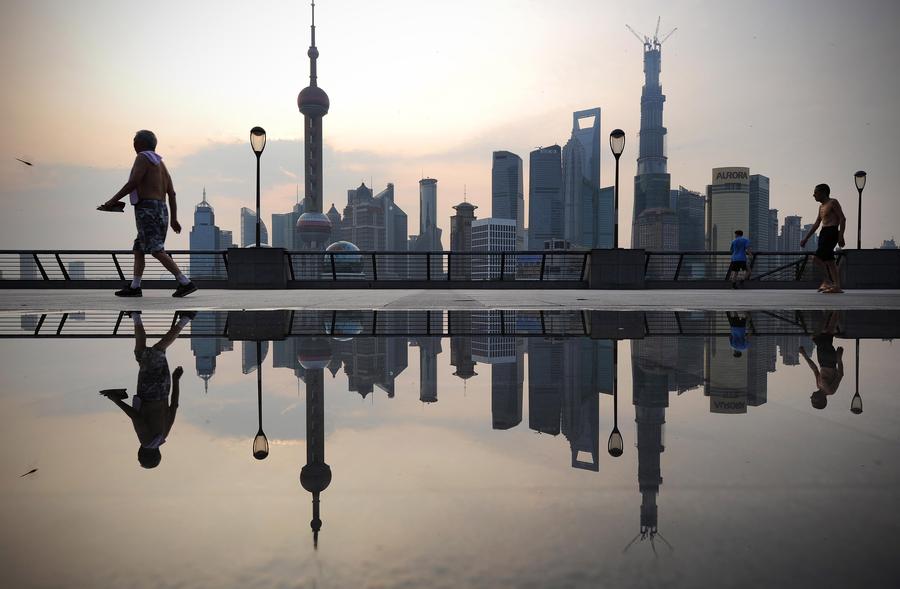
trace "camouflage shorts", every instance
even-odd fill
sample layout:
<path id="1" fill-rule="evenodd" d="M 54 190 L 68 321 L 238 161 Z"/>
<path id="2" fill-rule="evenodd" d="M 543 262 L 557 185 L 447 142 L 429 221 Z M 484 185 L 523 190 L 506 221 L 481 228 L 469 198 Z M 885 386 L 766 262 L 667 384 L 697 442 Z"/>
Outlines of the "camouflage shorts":
<path id="1" fill-rule="evenodd" d="M 166 357 L 164 352 L 152 347 L 135 350 L 135 357 L 139 365 L 139 369 L 136 396 L 145 401 L 154 401 L 167 398 L 171 387 L 171 378 Z"/>
<path id="2" fill-rule="evenodd" d="M 157 200 L 141 200 L 134 207 L 137 235 L 132 248 L 134 252 L 153 253 L 163 251 L 169 219 L 168 210 L 166 202 Z"/>

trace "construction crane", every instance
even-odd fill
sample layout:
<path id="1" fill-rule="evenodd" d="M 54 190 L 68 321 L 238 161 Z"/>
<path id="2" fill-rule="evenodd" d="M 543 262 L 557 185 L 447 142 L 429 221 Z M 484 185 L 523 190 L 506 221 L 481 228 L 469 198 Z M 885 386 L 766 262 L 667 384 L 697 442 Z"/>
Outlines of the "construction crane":
<path id="1" fill-rule="evenodd" d="M 661 41 L 659 38 L 659 30 L 661 21 L 661 17 L 658 17 L 656 28 L 652 37 L 640 33 L 626 23 L 625 27 L 648 49 L 654 48 L 658 49 L 677 29 L 677 26 L 662 37 Z"/>

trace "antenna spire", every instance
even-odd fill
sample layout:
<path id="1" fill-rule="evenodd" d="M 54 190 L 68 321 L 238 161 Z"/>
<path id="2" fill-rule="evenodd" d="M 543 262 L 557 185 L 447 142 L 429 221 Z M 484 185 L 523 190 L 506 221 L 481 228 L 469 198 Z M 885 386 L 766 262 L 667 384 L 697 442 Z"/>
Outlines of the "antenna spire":
<path id="1" fill-rule="evenodd" d="M 314 87 L 317 86 L 317 75 L 316 60 L 319 54 L 315 42 L 315 1 L 313 0 L 311 2 L 312 17 L 311 26 L 311 44 L 308 53 L 310 60 L 310 85 Z"/>

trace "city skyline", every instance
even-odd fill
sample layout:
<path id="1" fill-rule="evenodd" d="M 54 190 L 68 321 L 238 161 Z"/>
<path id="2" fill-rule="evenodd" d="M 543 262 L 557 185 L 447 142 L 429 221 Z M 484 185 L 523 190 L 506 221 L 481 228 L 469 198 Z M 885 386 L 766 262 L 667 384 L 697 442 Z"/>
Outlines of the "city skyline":
<path id="1" fill-rule="evenodd" d="M 889 235 L 898 210 L 886 187 L 900 182 L 888 148 L 898 122 L 888 99 L 900 85 L 889 63 L 898 43 L 891 35 L 878 34 L 898 11 L 892 4 L 877 4 L 862 14 L 842 6 L 816 4 L 820 17 L 815 24 L 801 18 L 812 5 L 764 6 L 737 32 L 725 27 L 727 11 L 704 11 L 701 4 L 647 7 L 640 11 L 607 5 L 584 7 L 585 15 L 540 4 L 521 14 L 521 30 L 509 52 L 531 66 L 520 80 L 503 73 L 504 90 L 488 97 L 479 112 L 451 103 L 463 87 L 478 83 L 498 58 L 491 54 L 492 41 L 478 33 L 504 14 L 504 1 L 483 6 L 481 21 L 455 29 L 472 43 L 458 44 L 441 35 L 431 41 L 401 16 L 408 7 L 402 1 L 387 8 L 326 1 L 317 6 L 328 31 L 324 80 L 336 102 L 325 128 L 325 209 L 346 189 L 375 174 L 376 184 L 395 182 L 398 205 L 415 215 L 415 185 L 423 173 L 442 180 L 437 222 L 444 231 L 466 184 L 472 202 L 489 211 L 491 151 L 508 150 L 523 157 L 538 145 L 563 144 L 572 112 L 596 104 L 603 109 L 602 139 L 614 125 L 626 130 L 627 142 L 622 160 L 620 213 L 631 210 L 634 195 L 628 179 L 634 175 L 641 85 L 641 48 L 624 28 L 625 22 L 647 31 L 657 15 L 680 31 L 663 47 L 669 167 L 674 182 L 701 191 L 711 168 L 735 162 L 766 172 L 772 181 L 772 208 L 810 218 L 814 211 L 810 188 L 819 181 L 829 182 L 837 198 L 856 204 L 851 172 L 862 167 L 870 173 L 864 210 L 864 247 L 877 247 Z M 260 64 L 270 84 L 254 86 L 250 57 L 206 55 L 199 44 L 222 48 L 198 23 L 212 13 L 193 6 L 174 25 L 190 30 L 192 54 L 176 43 L 159 57 L 171 63 L 171 86 L 164 99 L 150 91 L 144 100 L 131 100 L 125 87 L 147 87 L 119 69 L 124 58 L 144 59 L 137 47 L 152 28 L 137 30 L 118 56 L 109 55 L 91 38 L 95 27 L 64 5 L 28 3 L 16 11 L 12 3 L 4 6 L 12 54 L 22 58 L 3 68 L 20 93 L 3 97 L 6 112 L 12 113 L 12 142 L 0 149 L 0 177 L 8 204 L 0 233 L 7 247 L 109 247 L 131 233 L 111 215 L 98 219 L 89 205 L 124 182 L 131 134 L 139 127 L 155 128 L 185 210 L 205 183 L 222 219 L 230 219 L 252 200 L 252 158 L 244 136 L 251 125 L 263 122 L 271 138 L 263 158 L 263 217 L 292 208 L 302 165 L 298 156 L 302 124 L 291 101 L 303 79 L 307 6 L 276 4 L 267 12 L 238 15 L 273 28 Z M 69 79 L 39 43 L 65 23 L 68 33 L 58 35 L 58 49 L 84 68 L 74 87 L 89 87 L 50 107 L 50 83 Z M 709 98 L 695 91 L 723 71 L 743 71 L 769 82 L 743 93 L 721 87 Z M 562 31 L 564 22 L 577 29 L 571 44 L 539 57 L 529 35 L 543 27 Z M 400 77 L 400 86 L 369 101 L 355 100 L 350 85 L 388 71 Z M 348 42 L 366 14 L 378 20 L 381 34 L 365 38 L 373 50 L 361 51 Z M 117 9 L 97 3 L 80 12 L 102 11 L 114 23 L 134 16 L 129 7 Z M 411 37 L 431 46 L 422 56 L 400 56 L 393 48 L 408 43 Z M 603 140 L 601 185 L 611 185 L 611 157 Z M 208 28 L 220 35 L 238 27 L 231 17 L 220 16 Z M 409 67 L 429 59 L 435 62 L 412 85 Z M 67 225 L 93 222 L 103 230 L 85 237 Z M 53 229 L 39 244 L 33 228 L 43 220 Z M 857 68 L 859 84 L 846 85 L 845 68 Z M 511 96 L 536 88 L 539 99 L 511 100 Z M 801 20 L 805 29 L 795 34 L 808 42 L 784 39 Z M 187 247 L 187 237 L 170 235 L 172 249 Z M 632 219 L 621 214 L 620 233 L 628 236 Z M 355 17 L 339 20 L 337 11 L 351 5 Z M 370 73 L 359 68 L 378 55 L 380 60 Z M 442 6 L 430 10 L 458 23 Z M 36 165 L 28 168 L 13 159 L 24 156 Z M 855 241 L 855 223 L 849 223 L 848 242 Z M 221 61 L 230 59 L 234 67 L 224 72 Z M 809 143 L 822 146 L 821 153 L 810 153 Z M 45 31 L 23 40 L 22 32 Z M 186 77 L 200 68 L 196 81 Z M 437 120 L 434 108 L 447 114 Z"/>

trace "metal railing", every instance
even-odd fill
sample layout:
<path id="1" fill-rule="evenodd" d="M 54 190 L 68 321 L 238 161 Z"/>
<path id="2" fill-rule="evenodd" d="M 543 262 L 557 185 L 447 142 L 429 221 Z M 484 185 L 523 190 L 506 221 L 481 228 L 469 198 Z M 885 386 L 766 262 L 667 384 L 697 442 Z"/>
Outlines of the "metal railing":
<path id="1" fill-rule="evenodd" d="M 368 337 L 548 337 L 557 338 L 590 336 L 593 323 L 607 321 L 609 317 L 582 310 L 562 310 L 408 311 L 341 310 L 301 311 L 283 311 L 286 318 L 284 336 L 289 337 L 326 337 L 345 338 Z M 134 338 L 133 323 L 124 311 L 85 311 L 44 313 L 0 313 L 0 338 Z M 650 311 L 619 313 L 637 317 L 637 329 L 627 337 L 727 336 L 731 333 L 728 313 L 719 311 Z M 813 311 L 746 311 L 748 333 L 752 335 L 782 336 L 793 335 L 812 335 L 822 322 L 821 313 Z M 229 321 L 241 311 L 199 311 L 180 337 L 230 337 Z M 143 311 L 142 323 L 149 337 L 161 337 L 176 323 L 177 314 L 167 311 Z"/>
<path id="2" fill-rule="evenodd" d="M 440 288 L 488 285 L 508 286 L 518 283 L 544 288 L 587 288 L 589 279 L 591 251 L 587 250 L 564 251 L 466 252 L 313 252 L 285 251 L 285 261 L 290 287 L 351 287 L 358 286 L 427 287 Z M 0 286 L 41 288 L 67 286 L 105 288 L 125 280 L 132 275 L 132 252 L 128 250 L 0 250 Z M 730 262 L 730 253 L 698 251 L 674 252 L 647 251 L 644 266 L 645 281 L 651 286 L 724 282 Z M 750 283 L 806 283 L 820 279 L 820 270 L 812 261 L 812 252 L 756 252 L 749 258 Z M 221 288 L 228 287 L 228 250 L 173 250 L 168 252 L 184 271 L 202 287 Z M 170 285 L 173 277 L 149 254 L 144 273 L 145 286 L 152 288 Z M 843 252 L 837 252 L 838 264 L 843 260 Z"/>
<path id="3" fill-rule="evenodd" d="M 585 283 L 587 276 L 590 251 L 573 251 L 448 252 L 444 251 L 424 252 L 286 252 L 292 281 L 358 281 L 381 282 L 402 281 L 447 282 L 492 281 Z"/>
<path id="4" fill-rule="evenodd" d="M 658 281 L 687 282 L 722 281 L 726 279 L 731 261 L 731 253 L 726 251 L 707 252 L 703 251 L 669 252 L 647 251 L 645 262 L 645 280 L 649 282 Z M 812 260 L 813 252 L 798 252 L 776 251 L 774 252 L 756 252 L 749 257 L 750 281 L 767 282 L 809 282 L 821 279 L 821 274 Z M 839 266 L 843 257 L 842 252 L 835 252 Z"/>

